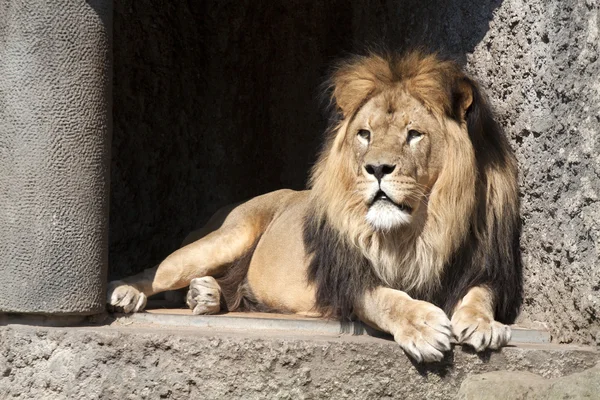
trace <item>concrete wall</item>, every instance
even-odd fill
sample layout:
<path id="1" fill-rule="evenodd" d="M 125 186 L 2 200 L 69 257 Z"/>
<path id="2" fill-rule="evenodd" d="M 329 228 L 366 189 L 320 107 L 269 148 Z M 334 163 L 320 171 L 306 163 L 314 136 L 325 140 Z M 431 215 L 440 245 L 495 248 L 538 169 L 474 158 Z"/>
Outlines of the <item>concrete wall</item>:
<path id="1" fill-rule="evenodd" d="M 600 343 L 600 273 L 599 226 L 600 155 L 599 10 L 599 0 L 391 1 L 239 1 L 165 2 L 129 0 L 115 3 L 115 127 L 113 147 L 111 213 L 111 276 L 118 277 L 153 265 L 174 249 L 187 233 L 222 205 L 282 187 L 302 188 L 327 119 L 319 112 L 317 100 L 318 88 L 332 62 L 349 51 L 377 42 L 396 49 L 416 43 L 454 55 L 484 84 L 517 153 L 520 162 L 524 228 L 522 244 L 524 250 L 526 292 L 521 322 L 548 324 L 558 342 Z"/>

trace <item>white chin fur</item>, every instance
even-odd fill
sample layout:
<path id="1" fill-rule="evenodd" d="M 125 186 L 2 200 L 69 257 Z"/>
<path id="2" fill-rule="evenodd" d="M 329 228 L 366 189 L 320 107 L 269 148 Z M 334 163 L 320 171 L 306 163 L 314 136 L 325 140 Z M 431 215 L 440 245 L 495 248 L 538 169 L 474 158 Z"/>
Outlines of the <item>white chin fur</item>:
<path id="1" fill-rule="evenodd" d="M 378 201 L 370 207 L 366 217 L 367 221 L 377 230 L 388 230 L 403 225 L 409 224 L 413 217 L 408 213 L 399 209 L 399 208 L 394 205 L 387 202 Z"/>

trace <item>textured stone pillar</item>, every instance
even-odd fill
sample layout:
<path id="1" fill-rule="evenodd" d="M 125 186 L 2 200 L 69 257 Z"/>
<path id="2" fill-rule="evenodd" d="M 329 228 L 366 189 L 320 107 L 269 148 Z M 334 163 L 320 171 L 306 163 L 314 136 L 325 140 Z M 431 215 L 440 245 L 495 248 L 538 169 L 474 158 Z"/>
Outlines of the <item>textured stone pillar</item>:
<path id="1" fill-rule="evenodd" d="M 112 0 L 0 0 L 0 311 L 31 313 L 91 314 L 103 311 L 107 264 L 108 206 L 111 121 L 111 64 Z"/>

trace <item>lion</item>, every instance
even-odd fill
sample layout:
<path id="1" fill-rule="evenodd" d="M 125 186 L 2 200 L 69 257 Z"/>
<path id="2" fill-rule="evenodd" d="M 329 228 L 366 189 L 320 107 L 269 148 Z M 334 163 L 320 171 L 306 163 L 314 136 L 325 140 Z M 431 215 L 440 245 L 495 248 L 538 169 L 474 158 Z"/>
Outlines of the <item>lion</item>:
<path id="1" fill-rule="evenodd" d="M 391 335 L 406 353 L 418 362 L 440 361 L 451 348 L 452 341 L 470 346 L 478 352 L 506 345 L 511 338 L 510 326 L 520 307 L 522 286 L 519 203 L 516 159 L 478 84 L 453 61 L 415 50 L 404 55 L 375 53 L 350 58 L 337 65 L 328 81 L 334 115 L 321 152 L 309 178 L 309 191 L 278 190 L 218 212 L 191 242 L 170 255 L 156 267 L 127 278 L 109 283 L 107 302 L 112 309 L 126 313 L 143 311 L 148 295 L 188 287 L 187 302 L 194 314 L 212 314 L 229 310 L 263 310 L 359 321 Z"/>

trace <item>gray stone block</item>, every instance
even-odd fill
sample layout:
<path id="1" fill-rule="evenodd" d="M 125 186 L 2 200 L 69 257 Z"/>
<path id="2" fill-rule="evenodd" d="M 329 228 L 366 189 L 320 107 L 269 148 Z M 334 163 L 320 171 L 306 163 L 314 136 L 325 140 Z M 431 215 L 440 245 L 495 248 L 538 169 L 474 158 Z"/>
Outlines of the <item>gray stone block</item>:
<path id="1" fill-rule="evenodd" d="M 600 399 L 600 364 L 586 370 L 556 379 L 545 379 L 538 375 L 528 372 L 500 371 L 471 376 L 464 380 L 457 397 L 462 400 L 508 400 L 525 399 L 536 400 L 565 399 Z"/>
<path id="2" fill-rule="evenodd" d="M 535 394 L 545 389 L 548 385 L 548 381 L 542 377 L 533 373 L 525 371 L 496 371 L 467 377 L 462 383 L 457 398 L 461 400 L 505 400 L 528 399 L 533 398 Z"/>
<path id="3" fill-rule="evenodd" d="M 458 346 L 441 363 L 425 366 L 411 363 L 395 342 L 374 337 L 279 331 L 228 330 L 203 328 L 146 326 L 124 320 L 105 326 L 59 328 L 18 325 L 19 321 L 8 319 L 8 326 L 0 328 L 0 394 L 4 397 L 14 396 L 26 399 L 154 399 L 159 398 L 182 399 L 194 398 L 211 399 L 342 399 L 451 399 L 456 396 L 463 381 L 470 376 L 499 370 L 526 371 L 549 380 L 583 371 L 595 365 L 600 357 L 595 349 L 563 345 L 525 345 L 477 355 Z"/>

